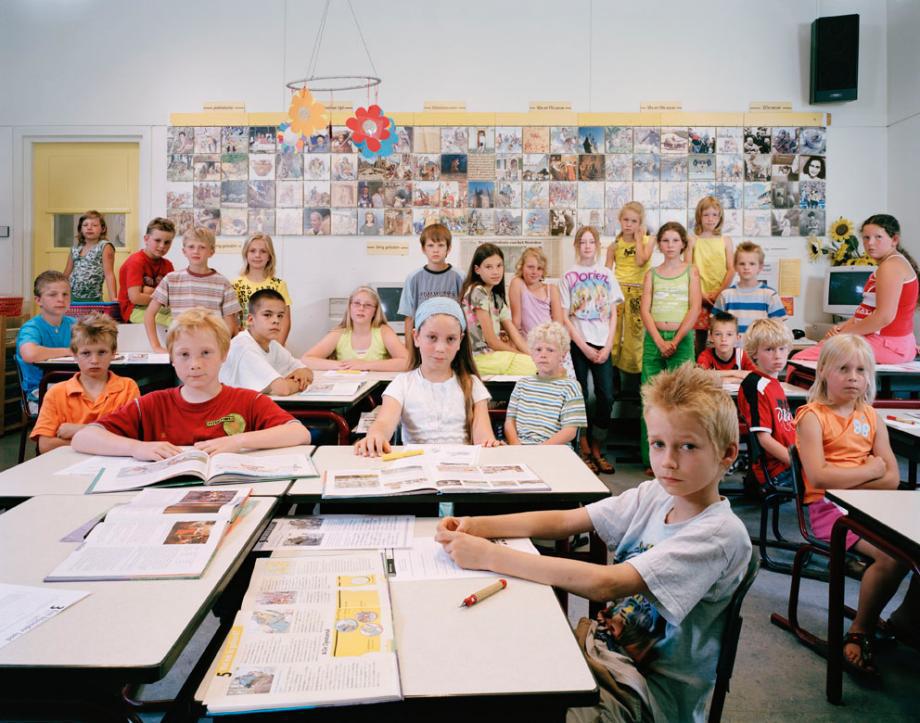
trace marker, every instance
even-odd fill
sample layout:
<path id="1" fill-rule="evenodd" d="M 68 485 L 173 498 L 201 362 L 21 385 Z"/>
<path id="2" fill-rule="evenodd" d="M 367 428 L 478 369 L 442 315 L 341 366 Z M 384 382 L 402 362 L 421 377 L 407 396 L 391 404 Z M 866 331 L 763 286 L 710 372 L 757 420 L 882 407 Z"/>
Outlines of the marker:
<path id="1" fill-rule="evenodd" d="M 474 593 L 467 597 L 460 603 L 459 607 L 470 607 L 479 602 L 489 597 L 507 587 L 507 581 L 504 579 L 499 579 L 498 581 Z"/>
<path id="2" fill-rule="evenodd" d="M 902 417 L 891 415 L 887 415 L 886 418 L 887 420 L 894 421 L 901 424 L 912 425 L 916 425 L 919 423 L 914 420 Z"/>
<path id="3" fill-rule="evenodd" d="M 380 458 L 385 462 L 409 457 L 421 455 L 424 453 L 424 449 L 413 449 L 409 450 L 405 450 L 387 453 Z"/>

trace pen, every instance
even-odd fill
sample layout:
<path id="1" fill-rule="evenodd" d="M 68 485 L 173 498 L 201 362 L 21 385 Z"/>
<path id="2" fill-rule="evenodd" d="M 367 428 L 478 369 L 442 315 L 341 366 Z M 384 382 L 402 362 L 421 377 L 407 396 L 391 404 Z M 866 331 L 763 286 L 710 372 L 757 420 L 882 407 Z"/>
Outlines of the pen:
<path id="1" fill-rule="evenodd" d="M 894 421 L 902 424 L 913 425 L 919 424 L 914 420 L 906 418 L 893 415 L 887 415 L 886 418 L 888 420 Z"/>
<path id="2" fill-rule="evenodd" d="M 405 450 L 387 453 L 380 458 L 385 462 L 424 454 L 424 449 L 413 449 L 411 450 Z"/>
<path id="3" fill-rule="evenodd" d="M 504 579 L 499 579 L 498 581 L 468 596 L 460 603 L 459 607 L 470 607 L 479 602 L 507 587 L 507 581 Z"/>

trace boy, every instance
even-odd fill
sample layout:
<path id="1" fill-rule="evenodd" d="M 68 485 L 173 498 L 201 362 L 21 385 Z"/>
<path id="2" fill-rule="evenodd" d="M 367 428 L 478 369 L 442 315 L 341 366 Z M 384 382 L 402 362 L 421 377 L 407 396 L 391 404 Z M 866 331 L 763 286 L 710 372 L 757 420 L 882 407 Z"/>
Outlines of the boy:
<path id="1" fill-rule="evenodd" d="M 747 353 L 753 358 L 756 369 L 741 382 L 738 394 L 738 405 L 739 415 L 751 432 L 756 434 L 758 442 L 766 455 L 768 471 L 775 484 L 791 484 L 790 458 L 788 448 L 795 443 L 795 431 L 793 419 L 785 393 L 776 376 L 785 368 L 793 340 L 792 332 L 778 319 L 758 319 L 750 327 L 744 341 Z M 752 468 L 756 479 L 762 486 L 765 482 L 763 471 L 760 464 L 753 464 Z"/>
<path id="2" fill-rule="evenodd" d="M 69 445 L 74 434 L 88 424 L 136 399 L 140 394 L 136 382 L 132 379 L 121 377 L 110 372 L 109 368 L 117 347 L 117 324 L 112 318 L 98 314 L 91 314 L 77 322 L 73 328 L 70 347 L 80 371 L 68 380 L 48 389 L 30 438 L 37 441 L 39 453 L 45 453 L 57 447 Z"/>
<path id="3" fill-rule="evenodd" d="M 282 345 L 277 340 L 282 335 L 284 318 L 287 312 L 287 302 L 277 290 L 267 288 L 255 291 L 249 299 L 247 328 L 231 340 L 228 356 L 220 371 L 220 381 L 225 384 L 280 396 L 287 396 L 304 390 L 312 380 L 312 373 Z"/>
<path id="4" fill-rule="evenodd" d="M 465 568 L 490 570 L 560 587 L 591 600 L 614 601 L 595 621 L 578 624 L 587 655 L 614 677 L 616 694 L 602 687 L 600 700 L 611 720 L 702 721 L 715 674 L 726 607 L 746 572 L 752 548 L 745 527 L 718 492 L 718 484 L 738 452 L 738 430 L 735 406 L 713 374 L 686 364 L 675 370 L 662 372 L 641 389 L 651 451 L 651 464 L 657 478 L 615 496 L 581 508 L 485 517 L 443 518 L 435 538 L 456 563 Z M 616 559 L 611 565 L 527 554 L 490 543 L 485 537 L 565 537 L 595 529 Z M 570 709 L 569 720 L 601 720 L 597 709 Z"/>
<path id="5" fill-rule="evenodd" d="M 412 349 L 413 318 L 416 310 L 421 303 L 430 298 L 442 296 L 451 298 L 459 302 L 464 277 L 445 261 L 451 249 L 452 234 L 444 224 L 434 223 L 425 227 L 420 235 L 420 244 L 428 262 L 420 269 L 410 274 L 406 279 L 399 303 L 398 314 L 405 316 L 405 337 L 407 348 Z"/>
<path id="6" fill-rule="evenodd" d="M 134 253 L 124 262 L 119 271 L 119 294 L 118 299 L 123 321 L 133 323 L 143 323 L 146 309 L 150 302 L 154 291 L 165 276 L 175 270 L 169 259 L 165 258 L 175 235 L 175 224 L 170 220 L 159 216 L 149 222 L 144 238 L 144 248 Z M 161 309 L 156 316 L 156 323 L 167 327 L 169 322 L 168 310 Z"/>
<path id="7" fill-rule="evenodd" d="M 736 247 L 734 255 L 734 265 L 739 278 L 738 282 L 721 292 L 713 306 L 713 312 L 724 311 L 735 315 L 738 320 L 738 332 L 743 335 L 753 320 L 760 318 L 774 318 L 783 321 L 786 317 L 785 308 L 776 291 L 765 284 L 760 284 L 757 279 L 763 268 L 765 255 L 761 246 L 749 241 L 744 241 Z"/>
<path id="8" fill-rule="evenodd" d="M 697 365 L 703 369 L 714 370 L 724 380 L 740 383 L 755 367 L 747 353 L 741 347 L 736 347 L 738 340 L 738 321 L 736 317 L 726 312 L 716 312 L 710 315 L 709 324 L 709 339 L 712 345 L 701 352 L 697 359 Z"/>
<path id="9" fill-rule="evenodd" d="M 517 382 L 509 400 L 504 428 L 505 440 L 508 444 L 567 444 L 574 440 L 579 428 L 587 428 L 585 407 L 580 385 L 573 379 L 567 377 L 563 364 L 563 360 L 570 347 L 570 338 L 564 327 L 556 322 L 547 322 L 532 329 L 527 340 L 537 371 L 536 376 L 524 377 Z"/>
<path id="10" fill-rule="evenodd" d="M 156 329 L 156 317 L 162 307 L 169 307 L 172 318 L 189 309 L 201 307 L 217 313 L 223 317 L 231 336 L 237 332 L 237 316 L 241 309 L 237 295 L 229 281 L 216 271 L 208 267 L 207 262 L 215 253 L 216 242 L 214 233 L 204 227 L 198 226 L 186 232 L 183 238 L 183 254 L 190 263 L 186 269 L 167 274 L 154 291 L 144 315 L 144 322 L 150 346 L 154 352 L 165 352 L 159 341 Z"/>
<path id="11" fill-rule="evenodd" d="M 149 393 L 81 430 L 73 437 L 72 446 L 77 451 L 93 454 L 133 457 L 140 460 L 166 459 L 181 452 L 180 446 L 193 445 L 209 454 L 284 447 L 309 443 L 309 431 L 270 399 L 256 392 L 221 385 L 219 378 L 221 364 L 226 358 L 230 342 L 230 336 L 224 321 L 204 309 L 192 309 L 178 316 L 167 334 L 167 345 L 172 363 L 183 386 Z"/>
<path id="12" fill-rule="evenodd" d="M 17 335 L 15 358 L 19 367 L 22 385 L 30 405 L 35 404 L 37 413 L 38 389 L 43 373 L 35 364 L 48 359 L 70 355 L 70 338 L 75 319 L 64 315 L 70 305 L 70 284 L 68 278 L 60 271 L 50 270 L 37 275 L 33 287 L 35 304 L 39 310 L 39 314 L 23 324 Z"/>

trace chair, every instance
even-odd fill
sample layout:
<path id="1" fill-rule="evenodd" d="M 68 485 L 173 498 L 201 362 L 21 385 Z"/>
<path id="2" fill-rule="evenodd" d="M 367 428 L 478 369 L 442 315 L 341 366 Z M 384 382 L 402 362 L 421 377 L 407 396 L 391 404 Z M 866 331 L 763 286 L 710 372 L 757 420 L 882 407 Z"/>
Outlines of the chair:
<path id="1" fill-rule="evenodd" d="M 721 719 L 725 698 L 730 689 L 729 685 L 736 657 L 742 624 L 741 608 L 745 597 L 757 575 L 759 567 L 759 559 L 752 554 L 744 577 L 732 597 L 727 610 L 727 617 L 722 635 L 719 656 L 717 663 L 716 678 L 708 718 L 709 723 L 718 723 Z"/>
<path id="2" fill-rule="evenodd" d="M 507 411 L 507 407 L 503 407 L 499 408 L 490 408 L 488 411 L 490 420 L 496 439 L 503 440 L 504 438 L 504 424 Z"/>
<path id="3" fill-rule="evenodd" d="M 758 484 L 761 508 L 759 531 L 759 536 L 751 540 L 758 548 L 762 565 L 766 569 L 789 574 L 792 570 L 792 563 L 783 562 L 771 557 L 769 550 L 773 547 L 796 552 L 801 544 L 786 539 L 781 533 L 779 521 L 781 507 L 784 503 L 796 499 L 792 487 L 781 485 L 777 485 L 770 473 L 766 456 L 757 438 L 757 432 L 747 431 L 747 442 L 751 465 L 752 478 L 754 465 L 759 465 L 765 481 L 763 485 Z M 773 534 L 773 540 L 768 540 L 768 526 Z"/>
<path id="4" fill-rule="evenodd" d="M 310 422 L 320 421 L 332 424 L 337 436 L 337 445 L 346 446 L 350 443 L 350 429 L 346 420 L 340 415 L 330 410 L 310 409 L 288 409 L 287 411 L 296 419 L 307 426 L 311 434 L 311 440 L 312 444 L 318 444 L 318 438 L 324 436 L 325 429 L 319 427 L 311 426 Z"/>
<path id="5" fill-rule="evenodd" d="M 67 380 L 74 376 L 77 372 L 66 370 L 55 370 L 45 372 L 40 382 L 38 397 L 38 410 L 40 411 L 48 389 L 53 385 Z M 40 453 L 37 441 L 36 440 L 35 454 L 37 457 Z M 24 457 L 24 445 L 21 445 L 21 451 Z M 20 462 L 24 461 L 21 457 Z"/>
<path id="6" fill-rule="evenodd" d="M 37 419 L 38 413 L 38 408 L 33 412 L 22 382 L 21 371 L 18 362 L 16 365 L 17 381 L 19 385 L 21 412 L 23 420 L 20 437 L 18 457 L 18 463 L 22 464 L 25 460 L 26 445 L 29 438 L 29 434 Z"/>

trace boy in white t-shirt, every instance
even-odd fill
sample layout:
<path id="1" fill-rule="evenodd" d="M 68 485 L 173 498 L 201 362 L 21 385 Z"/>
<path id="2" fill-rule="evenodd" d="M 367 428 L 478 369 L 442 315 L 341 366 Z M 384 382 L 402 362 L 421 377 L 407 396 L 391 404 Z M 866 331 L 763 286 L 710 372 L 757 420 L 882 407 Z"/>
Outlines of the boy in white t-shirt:
<path id="1" fill-rule="evenodd" d="M 727 605 L 746 572 L 751 555 L 751 543 L 743 523 L 732 513 L 728 501 L 719 495 L 718 485 L 738 451 L 737 411 L 716 374 L 687 365 L 660 373 L 641 389 L 650 446 L 651 465 L 657 477 L 623 493 L 582 508 L 485 517 L 443 518 L 435 538 L 459 566 L 492 571 L 557 586 L 595 601 L 612 601 L 593 623 L 584 619 L 577 630 L 587 655 L 613 677 L 614 684 L 600 689 L 603 708 L 569 709 L 568 721 L 631 720 L 702 721 L 714 681 Z M 490 543 L 485 537 L 566 537 L 595 530 L 614 556 L 612 566 L 532 555 Z"/>
<path id="2" fill-rule="evenodd" d="M 220 382 L 230 386 L 245 388 L 278 396 L 287 396 L 305 390 L 312 380 L 312 372 L 276 340 L 282 335 L 284 317 L 287 312 L 287 305 L 282 295 L 275 290 L 266 288 L 255 292 L 249 299 L 248 328 L 233 338 L 227 358 L 220 369 Z"/>

